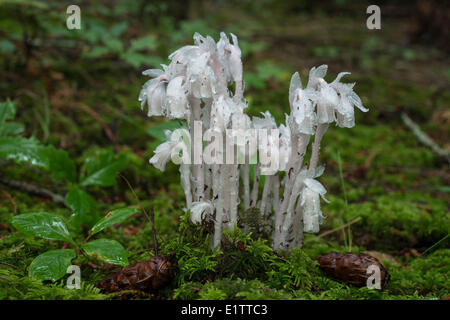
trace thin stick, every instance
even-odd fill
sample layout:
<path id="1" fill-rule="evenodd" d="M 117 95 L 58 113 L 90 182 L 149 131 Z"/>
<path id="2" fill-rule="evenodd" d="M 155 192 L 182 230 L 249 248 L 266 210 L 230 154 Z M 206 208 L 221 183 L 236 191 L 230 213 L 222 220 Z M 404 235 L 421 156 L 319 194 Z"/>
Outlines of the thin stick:
<path id="1" fill-rule="evenodd" d="M 13 197 L 9 193 L 4 190 L 0 190 L 5 196 L 9 201 L 11 204 L 13 208 L 13 215 L 16 215 L 17 213 L 17 207 Z"/>
<path id="2" fill-rule="evenodd" d="M 347 227 L 361 220 L 361 217 L 358 217 L 348 223 L 334 229 L 327 231 L 324 232 L 318 235 L 317 237 L 321 238 Z M 311 239 L 309 239 L 304 242 L 309 242 L 313 240 Z"/>
<path id="3" fill-rule="evenodd" d="M 438 245 L 450 236 L 450 234 L 447 234 L 446 236 L 434 244 L 431 247 L 427 248 L 423 253 L 422 251 L 422 255 L 423 255 L 430 250 Z"/>
<path id="4" fill-rule="evenodd" d="M 0 261 L 0 264 L 8 266 L 20 271 L 22 271 L 20 268 L 14 265 L 4 262 Z"/>
<path id="5" fill-rule="evenodd" d="M 450 163 L 450 152 L 439 147 L 427 134 L 423 132 L 419 126 L 405 113 L 402 113 L 401 116 L 402 120 L 406 126 L 410 129 L 415 136 L 421 143 L 429 148 L 435 153 L 440 156 L 444 158 Z"/>
<path id="6" fill-rule="evenodd" d="M 115 136 L 111 130 L 106 124 L 100 115 L 100 114 L 88 106 L 84 104 L 80 103 L 72 103 L 80 109 L 85 112 L 93 118 L 100 124 L 109 140 L 113 143 L 116 144 L 117 140 Z"/>
<path id="7" fill-rule="evenodd" d="M 158 256 L 158 248 L 159 246 L 156 235 L 155 220 L 154 207 L 152 204 L 151 215 L 152 229 L 154 244 L 154 251 L 156 256 Z"/>
<path id="8" fill-rule="evenodd" d="M 60 204 L 64 204 L 64 197 L 58 194 L 56 194 L 50 190 L 42 187 L 26 183 L 21 181 L 11 180 L 1 177 L 0 178 L 0 183 L 14 189 L 30 194 L 50 199 L 54 202 Z"/>
<path id="9" fill-rule="evenodd" d="M 149 221 L 151 222 L 152 226 L 152 230 L 154 239 L 154 243 L 155 255 L 158 255 L 158 243 L 157 243 L 155 227 L 154 220 L 154 208 L 152 205 L 151 213 L 152 217 L 151 219 L 145 210 L 145 209 L 141 204 L 140 200 L 127 178 L 123 175 L 119 174 L 121 177 L 127 184 L 129 188 L 133 194 L 139 206 L 148 220 Z"/>
<path id="10" fill-rule="evenodd" d="M 149 221 L 151 222 L 151 220 L 149 216 L 145 210 L 145 209 L 141 204 L 139 197 L 138 197 L 130 183 L 127 178 L 123 175 L 119 173 L 119 174 L 121 177 L 127 184 L 130 190 L 133 194 L 138 203 L 139 206 L 148 220 Z"/>

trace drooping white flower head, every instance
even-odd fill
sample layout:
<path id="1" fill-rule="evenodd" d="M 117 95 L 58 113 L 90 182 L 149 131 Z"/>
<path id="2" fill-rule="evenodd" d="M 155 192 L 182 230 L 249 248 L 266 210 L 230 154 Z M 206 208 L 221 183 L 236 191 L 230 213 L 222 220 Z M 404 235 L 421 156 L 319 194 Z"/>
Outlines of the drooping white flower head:
<path id="1" fill-rule="evenodd" d="M 324 79 L 320 78 L 317 86 L 318 90 L 317 99 L 317 120 L 319 124 L 328 123 L 333 123 L 336 119 L 335 114 L 335 110 L 339 103 L 339 98 L 337 93 L 335 89 L 330 86 Z"/>
<path id="2" fill-rule="evenodd" d="M 341 83 L 340 80 L 344 75 L 349 74 L 348 72 L 340 72 L 336 78 L 330 85 L 332 87 L 336 90 L 339 95 L 339 102 L 336 109 L 337 125 L 340 127 L 346 127 L 350 128 L 355 125 L 354 106 L 355 106 L 362 111 L 366 112 L 370 110 L 363 106 L 360 98 L 353 90 L 355 83 L 347 84 L 349 83 Z"/>
<path id="3" fill-rule="evenodd" d="M 167 141 L 159 145 L 154 152 L 154 155 L 149 161 L 153 166 L 162 171 L 164 171 L 166 165 L 168 161 L 172 159 L 173 154 L 175 153 L 179 154 L 181 152 L 183 153 L 183 157 L 189 159 L 190 157 L 190 147 L 186 143 L 187 139 L 185 138 L 190 136 L 188 131 L 185 129 L 178 129 L 174 131 L 165 130 Z"/>
<path id="4" fill-rule="evenodd" d="M 307 90 L 297 89 L 294 98 L 293 104 L 291 106 L 291 113 L 289 121 L 292 130 L 296 135 L 301 134 L 314 135 L 315 129 L 317 123 L 317 119 L 316 115 L 314 111 L 314 97 L 312 92 Z"/>
<path id="5" fill-rule="evenodd" d="M 141 103 L 141 110 L 144 106 L 146 102 L 148 106 L 148 112 L 147 114 L 149 117 L 154 116 L 159 116 L 164 115 L 166 108 L 166 96 L 165 85 L 167 81 L 166 76 L 162 70 L 156 69 L 150 69 L 143 72 L 143 74 L 154 78 L 146 82 L 143 86 L 139 95 L 138 99 Z"/>
<path id="6" fill-rule="evenodd" d="M 320 207 L 320 196 L 324 201 L 328 202 L 324 196 L 326 191 L 322 184 L 316 180 L 307 177 L 304 181 L 304 187 L 302 191 L 301 198 L 301 204 L 303 208 L 303 214 L 304 232 L 313 233 L 319 232 L 319 227 L 323 220 L 323 216 Z"/>
<path id="7" fill-rule="evenodd" d="M 194 38 L 194 42 L 202 51 L 203 52 L 210 52 L 211 54 L 216 51 L 216 44 L 213 38 L 209 36 L 203 37 L 200 33 L 196 32 L 193 37 Z"/>
<path id="8" fill-rule="evenodd" d="M 316 125 L 317 119 L 316 115 L 314 112 L 314 107 L 317 96 L 312 88 L 302 89 L 302 84 L 298 72 L 295 72 L 291 79 L 289 91 L 289 99 L 291 110 L 289 121 L 290 128 L 294 134 L 305 134 L 310 135 L 314 134 L 314 130 Z"/>
<path id="9" fill-rule="evenodd" d="M 190 211 L 190 217 L 191 221 L 195 224 L 200 224 L 204 221 L 210 219 L 212 219 L 214 208 L 213 204 L 209 201 L 203 201 L 201 202 L 193 202 Z"/>
<path id="10" fill-rule="evenodd" d="M 258 146 L 260 163 L 260 171 L 262 175 L 273 175 L 280 170 L 280 149 L 279 134 L 278 130 L 273 130 L 277 132 L 275 133 L 271 130 L 267 133 L 265 141 L 259 136 Z"/>
<path id="11" fill-rule="evenodd" d="M 228 38 L 224 32 L 220 32 L 220 39 L 217 44 L 217 48 L 219 60 L 224 67 L 224 71 L 227 81 L 242 81 L 242 70 L 241 51 L 238 44 L 238 40 L 236 36 L 231 33 L 232 40 L 233 44 L 230 43 Z"/>
<path id="12" fill-rule="evenodd" d="M 274 118 L 269 111 L 265 111 L 267 112 L 260 112 L 263 116 L 263 118 L 259 117 L 254 117 L 252 118 L 253 126 L 255 129 L 272 129 L 277 128 L 277 126 Z"/>
<path id="13" fill-rule="evenodd" d="M 179 76 L 170 81 L 167 87 L 167 94 L 166 92 L 167 100 L 167 116 L 172 119 L 184 119 L 188 111 L 188 102 L 186 93 L 188 92 L 186 86 L 185 77 Z"/>
<path id="14" fill-rule="evenodd" d="M 190 89 L 190 93 L 196 98 L 211 98 L 215 93 L 215 81 L 216 83 L 215 75 L 213 69 L 209 66 L 209 61 L 211 53 L 209 52 L 204 52 L 197 57 L 191 60 L 187 67 L 187 78 L 189 82 Z"/>
<path id="15" fill-rule="evenodd" d="M 328 69 L 328 65 L 322 65 L 318 67 L 312 67 L 309 72 L 309 77 L 308 81 L 307 88 L 314 89 L 316 89 L 321 79 L 323 79 L 326 75 Z"/>
<path id="16" fill-rule="evenodd" d="M 169 58 L 172 61 L 166 69 L 166 73 L 169 80 L 179 76 L 186 76 L 187 66 L 190 61 L 200 55 L 202 51 L 198 46 L 188 45 L 190 46 L 185 46 L 177 50 L 170 55 Z"/>
<path id="17" fill-rule="evenodd" d="M 225 97 L 221 95 L 216 99 L 214 101 L 211 108 L 211 117 L 210 124 L 211 128 L 215 130 L 224 131 L 229 125 L 231 118 L 232 113 L 234 112 L 236 107 L 233 101 L 230 97 Z"/>
<path id="18" fill-rule="evenodd" d="M 292 150 L 291 143 L 291 131 L 289 127 L 288 120 L 288 115 L 286 115 L 286 125 L 281 124 L 279 127 L 280 137 L 280 141 L 279 154 L 280 158 L 279 163 L 280 167 L 279 171 L 285 171 L 291 155 Z"/>

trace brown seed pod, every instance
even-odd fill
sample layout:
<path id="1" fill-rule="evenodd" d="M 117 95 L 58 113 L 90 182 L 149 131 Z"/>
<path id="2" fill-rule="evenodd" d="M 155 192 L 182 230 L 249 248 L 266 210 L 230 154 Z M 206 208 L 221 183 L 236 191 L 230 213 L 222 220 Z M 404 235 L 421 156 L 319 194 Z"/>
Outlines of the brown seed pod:
<path id="1" fill-rule="evenodd" d="M 152 293 L 168 285 L 173 278 L 175 274 L 177 267 L 176 259 L 174 254 L 169 254 L 171 255 L 155 256 L 150 260 L 136 263 L 125 267 L 115 272 L 107 278 L 98 282 L 96 286 L 106 293 L 110 293 L 123 290 L 135 290 Z"/>
<path id="2" fill-rule="evenodd" d="M 374 257 L 367 255 L 357 255 L 350 253 L 341 254 L 336 252 L 332 252 L 318 257 L 319 268 L 325 272 L 329 276 L 341 281 L 360 287 L 367 285 L 367 279 L 374 273 L 372 272 L 367 273 L 369 266 L 374 265 L 380 268 L 380 285 L 382 290 L 385 287 L 390 277 L 388 272 L 384 265 Z"/>

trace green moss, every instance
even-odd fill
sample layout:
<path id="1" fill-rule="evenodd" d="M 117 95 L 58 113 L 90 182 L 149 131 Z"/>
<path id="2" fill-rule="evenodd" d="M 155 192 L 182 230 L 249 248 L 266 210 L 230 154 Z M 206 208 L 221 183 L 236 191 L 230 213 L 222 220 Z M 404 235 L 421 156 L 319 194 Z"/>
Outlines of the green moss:
<path id="1" fill-rule="evenodd" d="M 440 249 L 426 256 L 410 260 L 408 263 L 400 268 L 391 268 L 391 281 L 389 285 L 389 291 L 397 294 L 408 295 L 419 295 L 431 298 L 439 298 L 449 294 L 450 290 L 450 249 Z"/>

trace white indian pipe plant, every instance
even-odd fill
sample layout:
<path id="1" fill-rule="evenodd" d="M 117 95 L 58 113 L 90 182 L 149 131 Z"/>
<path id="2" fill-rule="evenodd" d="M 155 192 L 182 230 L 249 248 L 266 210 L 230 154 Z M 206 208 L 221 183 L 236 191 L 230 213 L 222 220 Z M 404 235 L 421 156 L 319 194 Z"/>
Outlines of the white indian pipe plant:
<path id="1" fill-rule="evenodd" d="M 197 33 L 193 36 L 195 45 L 184 46 L 170 55 L 170 65 L 162 65 L 162 70 L 154 69 L 146 70 L 142 74 L 152 78 L 144 84 L 139 96 L 142 109 L 147 104 L 149 116 L 165 116 L 171 119 L 185 119 L 189 127 L 180 131 L 166 131 L 167 141 L 157 147 L 150 163 L 162 171 L 174 153 L 191 160 L 209 146 L 191 144 L 189 138 L 194 136 L 194 121 L 202 121 L 202 134 L 209 130 L 223 137 L 223 152 L 216 150 L 217 156 L 227 158 L 227 150 L 233 150 L 233 164 L 224 163 L 180 162 L 180 176 L 192 222 L 199 223 L 207 219 L 214 221 L 213 248 L 219 248 L 223 230 L 236 228 L 240 211 L 255 207 L 260 210 L 261 218 L 273 220 L 273 245 L 274 250 L 285 250 L 302 247 L 303 241 L 303 232 L 317 233 L 324 218 L 320 206 L 320 198 L 327 202 L 324 196 L 327 191 L 317 179 L 325 169 L 318 165 L 321 141 L 330 124 L 334 122 L 337 126 L 349 128 L 355 126 L 354 107 L 367 112 L 357 94 L 353 90 L 354 84 L 342 83 L 341 78 L 349 72 L 339 73 L 336 79 L 329 83 L 324 79 L 328 67 L 324 65 L 310 69 L 308 83 L 304 87 L 297 71 L 292 77 L 289 90 L 290 115 L 286 115 L 285 123 L 278 126 L 268 110 L 260 117 L 250 117 L 243 112 L 247 105 L 243 95 L 244 88 L 241 55 L 237 37 L 231 33 L 231 42 L 224 32 L 220 34 L 220 40 L 216 43 L 210 36 L 204 37 Z M 270 137 L 256 150 L 249 150 L 250 140 L 257 137 L 247 135 L 242 139 L 225 139 L 226 135 L 235 134 L 226 129 L 279 129 L 279 145 L 271 144 Z M 272 172 L 258 162 L 253 167 L 253 178 L 250 182 L 250 164 L 260 153 L 270 151 L 278 156 L 278 170 Z M 304 157 L 311 143 L 311 157 L 307 167 Z M 261 175 L 265 175 L 265 182 L 261 193 L 259 185 Z M 243 153 L 237 146 L 248 146 Z M 234 84 L 234 93 L 229 90 L 230 84 Z M 282 180 L 279 172 L 284 172 Z"/>

